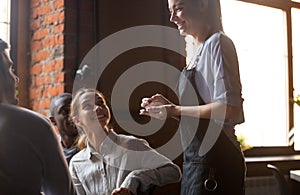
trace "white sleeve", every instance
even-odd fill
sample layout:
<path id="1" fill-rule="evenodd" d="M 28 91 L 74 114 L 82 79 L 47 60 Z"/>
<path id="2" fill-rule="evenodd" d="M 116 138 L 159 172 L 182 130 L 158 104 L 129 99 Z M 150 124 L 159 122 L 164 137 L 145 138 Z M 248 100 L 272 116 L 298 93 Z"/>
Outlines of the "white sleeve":
<path id="1" fill-rule="evenodd" d="M 139 139 L 132 142 L 135 146 L 134 147 L 138 149 L 137 153 L 133 153 L 129 156 L 136 162 L 139 162 L 139 165 L 137 165 L 137 169 L 133 170 L 125 179 L 122 184 L 121 187 L 129 188 L 135 195 L 139 191 L 146 191 L 153 186 L 161 186 L 166 184 L 179 182 L 181 178 L 181 172 L 179 167 L 170 160 L 157 152 L 157 151 L 151 148 L 148 143 L 144 140 Z"/>

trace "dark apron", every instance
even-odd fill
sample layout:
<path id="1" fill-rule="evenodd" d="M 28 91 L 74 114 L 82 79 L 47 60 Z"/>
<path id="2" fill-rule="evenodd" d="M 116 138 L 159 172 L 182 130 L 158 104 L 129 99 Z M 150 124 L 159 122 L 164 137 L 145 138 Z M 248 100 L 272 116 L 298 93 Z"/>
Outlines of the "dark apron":
<path id="1" fill-rule="evenodd" d="M 234 145 L 225 134 L 223 130 L 221 132 L 216 142 L 211 149 L 203 156 L 199 156 L 199 149 L 209 124 L 213 124 L 217 128 L 222 128 L 208 119 L 202 119 L 182 116 L 181 118 L 180 127 L 181 139 L 184 150 L 183 157 L 183 175 L 181 187 L 181 195 L 204 195 L 208 194 L 219 195 L 243 195 L 244 193 L 245 163 L 243 153 L 237 148 Z M 196 87 L 194 75 L 195 71 L 194 69 L 184 69 L 180 77 L 177 89 L 181 105 L 185 106 L 200 105 L 204 104 L 204 103 Z M 195 100 L 193 93 L 196 94 L 197 103 Z M 196 122 L 198 125 L 194 126 Z"/>

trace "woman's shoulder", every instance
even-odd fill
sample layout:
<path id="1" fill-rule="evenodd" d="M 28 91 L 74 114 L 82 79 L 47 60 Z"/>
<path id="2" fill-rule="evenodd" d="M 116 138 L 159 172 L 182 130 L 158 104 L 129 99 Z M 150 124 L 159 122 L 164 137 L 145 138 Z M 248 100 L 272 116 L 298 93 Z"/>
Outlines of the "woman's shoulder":
<path id="1" fill-rule="evenodd" d="M 149 147 L 149 146 L 148 142 L 144 139 L 136 137 L 132 135 L 118 134 L 116 134 L 117 138 L 117 143 L 129 149 L 144 149 Z"/>
<path id="2" fill-rule="evenodd" d="M 25 128 L 26 129 L 38 129 L 42 132 L 42 129 L 51 129 L 51 122 L 44 116 L 43 115 L 25 108 L 24 108 L 17 106 L 6 104 L 0 104 L 0 113 L 4 113 L 1 116 L 2 121 L 4 121 L 5 125 L 12 127 L 16 126 Z"/>
<path id="3" fill-rule="evenodd" d="M 141 138 L 139 138 L 133 135 L 123 134 L 116 134 L 117 137 L 120 141 L 125 142 L 136 142 L 134 141 L 141 142 L 146 142 L 146 140 Z"/>
<path id="4" fill-rule="evenodd" d="M 2 113 L 6 113 L 2 116 L 7 118 L 13 116 L 17 117 L 15 116 L 21 117 L 23 117 L 19 119 L 34 120 L 45 120 L 43 116 L 40 114 L 26 108 L 25 108 L 18 106 L 7 104 L 0 104 L 0 109 Z"/>
<path id="5" fill-rule="evenodd" d="M 223 52 L 225 51 L 229 51 L 231 52 L 235 50 L 235 46 L 231 38 L 224 33 L 225 32 L 220 31 L 214 34 L 208 39 L 207 39 L 205 43 L 207 46 L 208 51 L 209 51 L 212 53 L 216 52 L 217 54 L 220 50 L 220 48 Z"/>
<path id="6" fill-rule="evenodd" d="M 224 33 L 225 32 L 220 31 L 213 34 L 213 35 L 209 37 L 206 41 L 208 44 L 219 44 L 225 42 L 229 42 L 233 43 L 232 42 L 231 38 Z"/>

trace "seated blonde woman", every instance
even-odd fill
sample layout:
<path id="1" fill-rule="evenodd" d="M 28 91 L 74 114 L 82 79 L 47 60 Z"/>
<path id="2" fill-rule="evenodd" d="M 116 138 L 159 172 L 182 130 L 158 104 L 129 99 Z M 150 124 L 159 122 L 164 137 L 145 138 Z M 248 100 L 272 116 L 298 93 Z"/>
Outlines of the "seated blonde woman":
<path id="1" fill-rule="evenodd" d="M 92 89 L 80 89 L 73 99 L 71 106 L 71 116 L 76 125 L 81 129 L 86 136 L 86 148 L 77 153 L 71 160 L 69 169 L 78 194 L 92 194 L 96 195 L 103 194 L 111 194 L 115 195 L 122 194 L 147 194 L 153 186 L 161 186 L 166 184 L 179 182 L 181 178 L 181 173 L 180 168 L 171 161 L 154 150 L 149 145 L 145 140 L 137 138 L 133 136 L 121 135 L 114 132 L 114 130 L 108 127 L 111 115 L 104 96 L 99 91 Z"/>

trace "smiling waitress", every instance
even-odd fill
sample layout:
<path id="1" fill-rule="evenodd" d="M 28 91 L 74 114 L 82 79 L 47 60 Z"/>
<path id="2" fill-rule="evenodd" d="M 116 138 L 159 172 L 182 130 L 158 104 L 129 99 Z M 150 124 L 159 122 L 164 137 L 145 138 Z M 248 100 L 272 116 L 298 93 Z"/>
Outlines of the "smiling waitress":
<path id="1" fill-rule="evenodd" d="M 146 111 L 140 114 L 162 119 L 169 117 L 180 117 L 180 130 L 184 151 L 183 176 L 181 190 L 182 195 L 228 194 L 241 195 L 245 194 L 244 186 L 245 172 L 245 164 L 244 157 L 236 137 L 234 128 L 236 124 L 244 123 L 242 89 L 240 80 L 237 54 L 233 43 L 230 38 L 225 35 L 222 28 L 220 4 L 219 0 L 168 0 L 169 9 L 171 14 L 170 21 L 176 24 L 181 35 L 191 35 L 194 39 L 198 48 L 196 50 L 188 65 L 184 68 L 178 82 L 178 96 L 180 101 L 180 105 L 176 105 L 160 94 L 157 94 L 150 97 L 143 98 L 141 105 Z M 199 150 L 206 134 L 211 132 L 215 132 L 213 135 L 217 138 L 211 149 L 203 155 L 199 155 Z M 194 90 L 196 93 L 196 102 L 192 99 Z M 195 120 L 199 122 L 199 126 L 191 125 Z"/>

